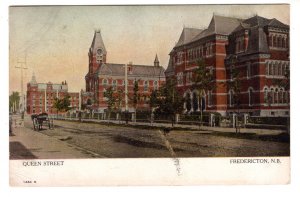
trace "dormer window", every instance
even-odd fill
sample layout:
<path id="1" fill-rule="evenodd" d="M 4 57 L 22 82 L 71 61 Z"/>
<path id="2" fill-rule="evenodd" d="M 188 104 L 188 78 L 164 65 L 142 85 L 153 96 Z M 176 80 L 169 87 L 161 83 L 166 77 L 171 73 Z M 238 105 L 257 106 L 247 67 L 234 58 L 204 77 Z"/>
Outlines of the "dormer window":
<path id="1" fill-rule="evenodd" d="M 241 37 L 237 37 L 236 40 L 236 53 L 244 52 L 245 48 L 244 43 L 244 38 L 242 35 Z"/>

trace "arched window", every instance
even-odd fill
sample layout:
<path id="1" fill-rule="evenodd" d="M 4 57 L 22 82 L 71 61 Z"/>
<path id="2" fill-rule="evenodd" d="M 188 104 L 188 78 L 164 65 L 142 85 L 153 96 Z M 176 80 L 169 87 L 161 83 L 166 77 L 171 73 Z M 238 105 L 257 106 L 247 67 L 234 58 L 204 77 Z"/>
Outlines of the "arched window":
<path id="1" fill-rule="evenodd" d="M 269 36 L 269 46 L 272 47 L 273 45 L 273 38 L 272 34 L 270 35 Z"/>
<path id="2" fill-rule="evenodd" d="M 253 95 L 253 88 L 249 88 L 248 91 L 249 96 L 248 94 L 249 98 L 249 106 L 252 106 L 253 104 L 253 98 L 254 100 Z"/>
<path id="3" fill-rule="evenodd" d="M 281 70 L 282 68 L 281 72 L 283 77 L 285 74 L 285 70 L 286 64 L 282 64 Z"/>
<path id="4" fill-rule="evenodd" d="M 144 91 L 148 91 L 148 87 L 149 87 L 148 81 L 144 81 Z"/>
<path id="5" fill-rule="evenodd" d="M 274 66 L 273 72 L 275 73 L 273 73 L 275 76 L 278 75 L 278 71 L 277 66 L 278 68 L 278 63 L 275 63 Z"/>
<path id="6" fill-rule="evenodd" d="M 115 88 L 117 85 L 117 80 L 113 80 L 112 83 L 112 84 Z"/>
<path id="7" fill-rule="evenodd" d="M 103 85 L 106 86 L 108 81 L 106 80 L 108 79 L 103 79 L 102 82 Z"/>
<path id="8" fill-rule="evenodd" d="M 199 106 L 199 102 L 198 97 L 196 92 L 193 92 L 192 97 L 192 103 L 193 111 L 198 111 Z"/>
<path id="9" fill-rule="evenodd" d="M 289 91 L 286 91 L 285 94 L 285 103 L 288 104 L 289 104 Z"/>
<path id="10" fill-rule="evenodd" d="M 276 104 L 277 104 L 279 100 L 278 99 L 278 88 L 275 89 L 275 93 L 274 97 L 275 95 L 274 102 Z"/>
<path id="11" fill-rule="evenodd" d="M 276 34 L 273 38 L 273 46 L 276 47 L 277 47 L 277 38 Z"/>
<path id="12" fill-rule="evenodd" d="M 281 76 L 282 74 L 282 64 L 283 63 L 279 62 L 278 67 L 278 75 Z"/>
<path id="13" fill-rule="evenodd" d="M 273 75 L 273 62 L 270 62 L 269 65 L 269 75 Z"/>
<path id="14" fill-rule="evenodd" d="M 276 47 L 280 48 L 281 46 L 281 36 L 277 36 L 277 44 L 278 46 Z"/>
<path id="15" fill-rule="evenodd" d="M 117 86 L 117 80 L 113 80 L 112 82 L 112 86 L 113 90 L 116 90 Z"/>
<path id="16" fill-rule="evenodd" d="M 190 93 L 187 93 L 185 97 L 185 106 L 187 111 L 190 111 L 191 109 L 191 105 L 192 107 L 191 102 L 191 97 Z"/>
<path id="17" fill-rule="evenodd" d="M 266 65 L 266 75 L 269 75 L 269 64 L 271 63 L 267 62 Z"/>
<path id="18" fill-rule="evenodd" d="M 158 88 L 158 81 L 154 81 L 153 83 L 154 85 L 154 89 L 157 90 Z"/>
<path id="19" fill-rule="evenodd" d="M 251 63 L 249 62 L 248 61 L 246 65 L 247 67 L 247 78 L 250 78 L 252 74 L 251 69 Z"/>
<path id="20" fill-rule="evenodd" d="M 212 106 L 212 92 L 210 91 L 208 91 L 208 106 Z"/>
<path id="21" fill-rule="evenodd" d="M 264 88 L 264 103 L 267 104 L 268 102 L 268 88 Z"/>
<path id="22" fill-rule="evenodd" d="M 286 75 L 289 71 L 289 64 L 287 63 L 285 67 L 284 75 Z"/>
<path id="23" fill-rule="evenodd" d="M 232 106 L 234 105 L 234 95 L 233 90 L 230 90 L 229 93 L 229 105 Z"/>
<path id="24" fill-rule="evenodd" d="M 270 102 L 269 100 L 270 104 L 272 104 L 274 103 L 274 90 L 272 87 L 270 90 Z"/>
<path id="25" fill-rule="evenodd" d="M 279 103 L 281 103 L 282 104 L 284 100 L 283 95 L 284 97 L 283 93 L 283 89 L 281 87 L 279 94 Z"/>

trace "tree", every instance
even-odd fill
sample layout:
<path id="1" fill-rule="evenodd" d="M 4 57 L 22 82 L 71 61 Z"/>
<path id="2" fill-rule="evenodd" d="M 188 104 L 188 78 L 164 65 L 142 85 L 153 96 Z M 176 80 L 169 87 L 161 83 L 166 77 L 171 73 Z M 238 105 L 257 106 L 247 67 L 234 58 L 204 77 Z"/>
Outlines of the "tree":
<path id="1" fill-rule="evenodd" d="M 113 94 L 114 94 L 114 92 L 113 87 L 110 86 L 104 93 L 104 97 L 106 97 L 107 101 L 106 99 L 108 114 L 108 119 L 110 119 L 111 112 L 115 105 L 116 101 L 116 100 Z"/>
<path id="2" fill-rule="evenodd" d="M 206 92 L 209 91 L 213 90 L 215 88 L 215 84 L 213 83 L 214 77 L 213 79 L 213 74 L 210 69 L 209 70 L 202 59 L 200 59 L 197 63 L 198 67 L 194 70 L 194 74 L 192 78 L 193 85 L 192 88 L 198 90 L 198 95 L 200 106 L 200 126 L 202 126 L 203 122 L 203 104 L 202 99 L 205 95 Z"/>
<path id="3" fill-rule="evenodd" d="M 227 87 L 231 90 L 233 91 L 233 96 L 234 104 L 236 105 L 237 113 L 237 117 L 240 117 L 239 116 L 240 105 L 241 87 L 241 79 L 240 72 L 237 68 L 233 67 L 231 69 L 231 81 L 230 79 L 227 83 Z M 236 133 L 240 132 L 239 121 L 238 123 L 238 118 L 237 118 L 235 122 Z"/>
<path id="4" fill-rule="evenodd" d="M 133 96 L 129 98 L 132 102 L 134 109 L 135 119 L 136 117 L 137 106 L 140 96 L 138 92 L 139 90 L 138 84 L 139 80 L 135 80 L 134 83 L 133 92 Z"/>
<path id="5" fill-rule="evenodd" d="M 151 112 L 153 108 L 158 107 L 158 102 L 159 104 L 158 99 L 159 94 L 158 90 L 153 90 L 151 93 L 149 103 L 149 105 L 151 109 Z"/>
<path id="6" fill-rule="evenodd" d="M 180 95 L 176 88 L 176 82 L 172 79 L 168 79 L 164 85 L 160 87 L 159 91 L 155 93 L 157 99 L 152 98 L 152 101 L 150 102 L 152 106 L 158 106 L 155 110 L 155 114 L 162 115 L 169 117 L 171 116 L 172 122 L 172 126 L 174 123 L 176 113 L 177 114 L 182 112 L 183 110 L 183 104 L 184 100 Z M 153 98 L 154 96 L 154 92 L 152 96 Z"/>
<path id="7" fill-rule="evenodd" d="M 117 93 L 115 97 L 115 103 L 116 101 L 115 106 L 115 107 L 117 110 L 117 111 L 121 112 L 122 104 L 122 103 L 124 99 L 124 91 L 121 89 L 120 88 L 117 92 Z"/>
<path id="8" fill-rule="evenodd" d="M 70 97 L 67 93 L 67 95 L 61 99 L 57 98 L 54 99 L 54 103 L 53 105 L 56 110 L 57 110 L 57 115 L 60 112 L 65 112 L 69 110 L 70 110 Z"/>
<path id="9" fill-rule="evenodd" d="M 283 89 L 288 92 L 290 91 L 290 73 L 289 69 L 286 69 L 284 74 L 284 78 L 282 79 L 273 79 L 273 84 L 277 85 L 281 88 L 285 88 Z M 290 122 L 289 117 L 288 115 L 287 120 L 287 130 L 288 134 L 290 131 L 290 127 L 289 122 Z M 268 98 L 269 106 L 271 103 L 270 98 L 269 100 Z"/>
<path id="10" fill-rule="evenodd" d="M 19 106 L 20 98 L 19 92 L 12 92 L 12 93 L 9 97 L 9 109 L 10 109 L 14 108 L 14 112 L 16 111 L 18 106 Z"/>

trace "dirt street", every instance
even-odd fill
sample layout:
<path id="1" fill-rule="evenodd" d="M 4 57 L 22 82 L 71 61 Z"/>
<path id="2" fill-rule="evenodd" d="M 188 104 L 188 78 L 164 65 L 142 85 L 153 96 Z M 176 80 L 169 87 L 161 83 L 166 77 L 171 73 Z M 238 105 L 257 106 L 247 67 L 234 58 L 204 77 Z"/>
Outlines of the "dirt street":
<path id="1" fill-rule="evenodd" d="M 171 157 L 171 155 L 178 157 L 237 157 L 241 156 L 245 157 L 250 156 L 289 156 L 289 143 L 285 142 L 279 142 L 256 139 L 243 139 L 234 137 L 218 135 L 209 132 L 199 131 L 188 131 L 180 130 L 172 131 L 164 137 L 162 133 L 157 129 L 149 130 L 118 125 L 103 125 L 91 123 L 86 123 L 63 121 L 55 120 L 55 130 L 46 129 L 39 131 L 43 134 L 67 143 L 83 151 L 87 152 L 89 157 L 96 158 L 106 157 L 109 158 L 143 158 L 166 157 Z M 32 123 L 29 120 L 25 121 L 25 128 L 32 128 Z"/>

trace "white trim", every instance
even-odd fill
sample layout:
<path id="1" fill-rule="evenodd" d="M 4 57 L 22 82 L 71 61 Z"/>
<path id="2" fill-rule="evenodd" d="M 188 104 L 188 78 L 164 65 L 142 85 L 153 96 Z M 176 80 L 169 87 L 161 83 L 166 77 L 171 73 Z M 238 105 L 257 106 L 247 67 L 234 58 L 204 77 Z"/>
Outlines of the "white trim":
<path id="1" fill-rule="evenodd" d="M 228 56 L 224 53 L 215 53 L 216 56 L 225 56 L 223 57 Z"/>

